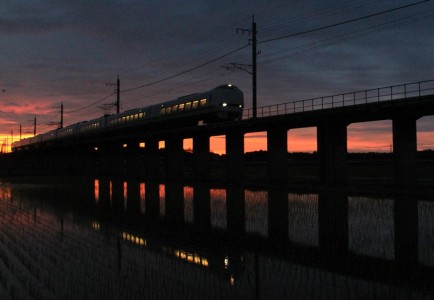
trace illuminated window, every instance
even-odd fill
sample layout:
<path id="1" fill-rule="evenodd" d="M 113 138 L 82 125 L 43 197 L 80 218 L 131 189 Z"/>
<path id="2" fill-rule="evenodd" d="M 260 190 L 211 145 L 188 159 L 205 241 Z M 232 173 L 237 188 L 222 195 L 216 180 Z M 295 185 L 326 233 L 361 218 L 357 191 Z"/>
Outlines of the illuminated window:
<path id="1" fill-rule="evenodd" d="M 166 114 L 171 112 L 171 107 L 167 107 L 166 110 Z"/>
<path id="2" fill-rule="evenodd" d="M 182 111 L 184 108 L 185 104 L 180 104 L 178 108 L 179 111 Z"/>
<path id="3" fill-rule="evenodd" d="M 187 102 L 185 105 L 185 109 L 190 109 L 191 107 L 191 102 Z"/>
<path id="4" fill-rule="evenodd" d="M 172 112 L 176 112 L 178 108 L 178 105 L 174 105 L 173 107 L 172 105 Z"/>
<path id="5" fill-rule="evenodd" d="M 165 108 L 161 108 L 160 110 L 160 114 L 163 115 L 166 113 L 166 109 Z"/>
<path id="6" fill-rule="evenodd" d="M 207 259 L 203 258 L 202 261 L 202 265 L 206 267 L 208 267 L 209 264 Z"/>
<path id="7" fill-rule="evenodd" d="M 201 99 L 200 102 L 200 106 L 205 106 L 207 102 L 207 99 L 203 98 L 205 99 Z"/>
<path id="8" fill-rule="evenodd" d="M 193 109 L 197 108 L 199 103 L 199 102 L 197 99 L 195 102 L 194 100 L 192 105 Z"/>
<path id="9" fill-rule="evenodd" d="M 139 116 L 139 118 L 142 118 L 144 115 L 144 113 L 140 113 Z"/>

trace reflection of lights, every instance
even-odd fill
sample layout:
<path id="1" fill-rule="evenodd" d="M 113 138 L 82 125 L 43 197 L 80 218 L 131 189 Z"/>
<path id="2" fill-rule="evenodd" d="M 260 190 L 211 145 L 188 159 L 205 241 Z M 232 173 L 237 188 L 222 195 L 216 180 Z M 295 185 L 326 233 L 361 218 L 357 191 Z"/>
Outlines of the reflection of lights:
<path id="1" fill-rule="evenodd" d="M 230 285 L 233 286 L 235 282 L 235 279 L 233 275 L 231 275 L 230 278 Z"/>
<path id="2" fill-rule="evenodd" d="M 229 263 L 229 258 L 226 256 L 224 260 L 224 263 L 225 269 L 228 269 Z"/>
<path id="3" fill-rule="evenodd" d="M 127 144 L 123 144 L 122 146 L 123 148 L 127 148 L 129 146 Z"/>
<path id="4" fill-rule="evenodd" d="M 93 221 L 91 224 L 92 228 L 95 230 L 99 231 L 101 227 L 100 223 L 97 221 Z"/>
<path id="5" fill-rule="evenodd" d="M 175 257 L 192 264 L 207 267 L 209 266 L 208 259 L 205 258 L 196 253 L 189 252 L 181 249 L 172 249 L 168 247 L 164 246 L 163 246 L 162 250 L 167 254 L 172 255 L 176 256 Z"/>
<path id="6" fill-rule="evenodd" d="M 109 192 L 110 204 L 112 204 L 113 200 L 113 185 L 111 180 L 109 183 Z"/>
<path id="7" fill-rule="evenodd" d="M 94 150 L 97 151 L 98 151 L 98 147 L 94 147 Z"/>
<path id="8" fill-rule="evenodd" d="M 98 203 L 99 201 L 99 180 L 97 179 L 95 179 L 94 184 L 94 192 L 95 202 Z"/>
<path id="9" fill-rule="evenodd" d="M 140 183 L 140 211 L 141 213 L 145 213 L 146 206 L 145 203 L 145 183 Z"/>
<path id="10" fill-rule="evenodd" d="M 127 200 L 128 190 L 128 186 L 127 182 L 124 182 L 123 185 L 123 189 L 124 205 L 124 209 L 128 208 L 127 207 Z"/>
<path id="11" fill-rule="evenodd" d="M 139 246 L 143 246 L 146 247 L 146 240 L 142 238 L 135 235 L 131 234 L 127 232 L 122 232 L 122 239 L 126 241 L 131 242 L 131 243 Z"/>

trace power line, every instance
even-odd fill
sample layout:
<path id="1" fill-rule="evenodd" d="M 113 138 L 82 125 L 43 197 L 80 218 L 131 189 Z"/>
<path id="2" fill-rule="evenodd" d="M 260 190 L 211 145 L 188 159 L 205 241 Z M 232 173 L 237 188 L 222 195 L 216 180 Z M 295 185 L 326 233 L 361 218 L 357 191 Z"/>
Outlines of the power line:
<path id="1" fill-rule="evenodd" d="M 75 110 L 67 111 L 68 114 L 73 113 L 75 113 L 82 110 L 86 109 L 95 105 L 101 102 L 114 95 L 113 92 L 112 94 L 105 96 L 105 97 L 98 100 L 93 103 L 83 107 L 79 108 Z"/>
<path id="2" fill-rule="evenodd" d="M 258 41 L 258 44 L 270 42 L 279 40 L 293 37 L 322 30 L 331 28 L 347 24 L 366 19 L 381 15 L 400 10 L 421 4 L 427 2 L 432 1 L 430 0 L 424 0 L 422 1 L 421 1 L 402 6 L 395 8 L 383 11 L 369 15 L 353 19 L 340 22 L 329 25 L 316 28 L 292 34 L 260 41 Z"/>
<path id="3" fill-rule="evenodd" d="M 238 48 L 220 56 L 210 60 L 206 62 L 189 69 L 183 71 L 178 73 L 156 81 L 148 83 L 135 87 L 128 89 L 120 91 L 122 92 L 127 92 L 139 89 L 160 83 L 174 78 L 179 76 L 190 72 L 195 70 L 212 63 L 221 59 L 237 52 L 251 45 L 245 45 L 243 46 Z"/>
<path id="4" fill-rule="evenodd" d="M 322 40 L 318 42 L 314 42 L 302 45 L 286 50 L 282 50 L 272 53 L 264 55 L 262 58 L 269 57 L 271 58 L 262 61 L 262 63 L 268 63 L 275 60 L 282 59 L 286 57 L 294 56 L 299 54 L 311 52 L 320 48 L 326 47 L 338 44 L 347 41 L 356 39 L 365 36 L 379 33 L 388 30 L 398 28 L 405 26 L 409 24 L 415 23 L 431 17 L 434 10 L 428 10 L 428 11 L 411 16 L 400 20 L 396 20 L 359 30 L 355 30 L 341 35 Z M 272 58 L 280 53 L 290 52 L 288 51 L 299 50 L 301 51 L 290 54 L 283 54 L 279 57 Z"/>

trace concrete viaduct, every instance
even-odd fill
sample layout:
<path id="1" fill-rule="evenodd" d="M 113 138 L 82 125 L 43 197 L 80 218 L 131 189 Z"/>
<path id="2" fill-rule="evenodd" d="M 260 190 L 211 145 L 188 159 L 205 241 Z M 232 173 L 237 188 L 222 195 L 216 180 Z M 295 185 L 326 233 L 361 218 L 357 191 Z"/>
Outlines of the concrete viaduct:
<path id="1" fill-rule="evenodd" d="M 145 177 L 152 179 L 159 173 L 160 163 L 158 148 L 159 141 L 164 140 L 167 154 L 165 164 L 165 177 L 169 182 L 183 178 L 183 140 L 191 137 L 193 141 L 193 173 L 196 180 L 209 180 L 211 171 L 210 156 L 210 136 L 226 135 L 226 178 L 228 182 L 242 182 L 245 174 L 244 163 L 244 134 L 254 132 L 267 132 L 268 166 L 268 178 L 271 183 L 280 185 L 288 182 L 287 142 L 287 131 L 296 128 L 317 127 L 318 172 L 321 183 L 328 185 L 344 184 L 347 179 L 347 128 L 351 123 L 384 120 L 392 120 L 393 128 L 393 151 L 394 181 L 400 185 L 412 185 L 416 182 L 417 140 L 416 120 L 424 116 L 434 115 L 434 80 L 402 85 L 287 103 L 259 108 L 257 118 L 250 118 L 251 111 L 245 110 L 243 120 L 209 125 L 177 128 L 163 128 L 148 130 L 144 128 L 136 128 L 113 135 L 100 135 L 68 143 L 50 145 L 32 152 L 15 153 L 11 161 L 16 165 L 30 165 L 37 169 L 50 165 L 70 165 L 92 169 L 97 161 L 101 172 L 108 172 L 122 165 L 131 173 L 140 173 L 139 168 L 143 168 Z M 144 149 L 140 148 L 140 143 L 145 143 Z"/>

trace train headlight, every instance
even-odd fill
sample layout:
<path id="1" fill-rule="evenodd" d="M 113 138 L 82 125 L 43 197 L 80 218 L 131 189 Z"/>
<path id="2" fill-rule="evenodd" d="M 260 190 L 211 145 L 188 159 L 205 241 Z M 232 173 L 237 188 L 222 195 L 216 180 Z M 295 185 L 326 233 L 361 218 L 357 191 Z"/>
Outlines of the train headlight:
<path id="1" fill-rule="evenodd" d="M 224 107 L 225 107 L 229 104 L 227 102 L 223 102 L 222 105 Z"/>

